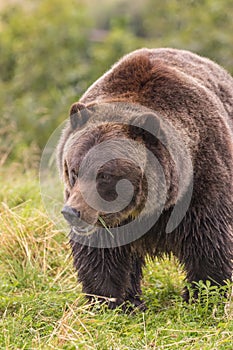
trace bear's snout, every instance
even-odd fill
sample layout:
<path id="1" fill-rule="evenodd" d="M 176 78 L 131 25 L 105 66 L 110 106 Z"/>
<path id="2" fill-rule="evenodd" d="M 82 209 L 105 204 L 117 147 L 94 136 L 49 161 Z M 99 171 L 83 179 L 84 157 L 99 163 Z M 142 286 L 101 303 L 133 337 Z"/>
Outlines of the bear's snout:
<path id="1" fill-rule="evenodd" d="M 76 210 L 76 209 L 69 206 L 65 205 L 62 210 L 61 212 L 66 220 L 69 221 L 67 222 L 73 226 L 78 226 L 80 221 L 80 212 Z"/>

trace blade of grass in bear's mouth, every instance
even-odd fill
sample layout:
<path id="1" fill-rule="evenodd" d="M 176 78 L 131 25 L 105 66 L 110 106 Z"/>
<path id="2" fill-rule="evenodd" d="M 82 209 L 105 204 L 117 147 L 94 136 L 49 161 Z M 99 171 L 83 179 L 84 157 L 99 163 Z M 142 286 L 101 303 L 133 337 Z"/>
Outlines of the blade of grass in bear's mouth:
<path id="1" fill-rule="evenodd" d="M 111 236 L 113 238 L 114 238 L 113 234 L 107 226 L 104 220 L 101 216 L 98 216 L 98 219 L 103 226 L 106 230 Z"/>

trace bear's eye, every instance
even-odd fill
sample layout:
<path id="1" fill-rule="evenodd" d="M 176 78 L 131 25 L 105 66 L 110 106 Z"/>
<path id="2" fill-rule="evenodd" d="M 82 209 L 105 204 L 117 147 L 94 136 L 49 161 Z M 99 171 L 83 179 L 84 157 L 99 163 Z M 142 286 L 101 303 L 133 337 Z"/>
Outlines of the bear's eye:
<path id="1" fill-rule="evenodd" d="M 101 172 L 98 176 L 99 179 L 105 181 L 105 182 L 109 182 L 113 179 L 113 175 L 111 174 L 102 172 L 102 174 Z"/>
<path id="2" fill-rule="evenodd" d="M 69 177 L 69 181 L 72 188 L 74 186 L 78 178 L 78 175 L 77 174 L 73 169 L 70 173 Z"/>

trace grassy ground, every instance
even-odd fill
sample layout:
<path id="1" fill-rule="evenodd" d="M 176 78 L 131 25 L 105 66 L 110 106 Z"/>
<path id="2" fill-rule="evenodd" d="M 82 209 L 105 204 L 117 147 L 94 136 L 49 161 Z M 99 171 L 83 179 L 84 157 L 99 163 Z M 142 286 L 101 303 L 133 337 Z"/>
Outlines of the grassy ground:
<path id="1" fill-rule="evenodd" d="M 17 169 L 1 171 L 0 188 L 0 291 L 0 349 L 113 349 L 229 349 L 233 349 L 233 310 L 229 302 L 218 300 L 218 292 L 203 288 L 203 294 L 206 293 L 205 302 L 186 306 L 180 298 L 184 275 L 175 260 L 169 261 L 149 262 L 144 272 L 143 290 L 148 309 L 145 313 L 138 312 L 134 315 L 124 315 L 119 310 L 110 311 L 96 305 L 91 309 L 87 306 L 80 287 L 76 281 L 76 275 L 72 267 L 72 262 L 66 236 L 55 227 L 47 216 L 41 204 L 37 174 L 30 171 L 22 175 Z"/>

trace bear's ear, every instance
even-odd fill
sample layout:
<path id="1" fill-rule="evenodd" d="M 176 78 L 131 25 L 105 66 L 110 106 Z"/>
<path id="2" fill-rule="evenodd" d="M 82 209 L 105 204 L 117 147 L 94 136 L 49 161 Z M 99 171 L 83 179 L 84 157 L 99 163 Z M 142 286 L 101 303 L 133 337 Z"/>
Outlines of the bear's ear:
<path id="1" fill-rule="evenodd" d="M 72 105 L 70 109 L 70 121 L 72 129 L 74 130 L 78 127 L 80 128 L 89 120 L 90 116 L 90 114 L 85 104 L 78 102 Z"/>
<path id="2" fill-rule="evenodd" d="M 133 126 L 133 134 L 142 136 L 143 137 L 148 139 L 149 138 L 153 138 L 155 137 L 161 141 L 165 141 L 165 137 L 164 133 L 162 129 L 162 123 L 160 119 L 156 114 L 150 113 L 145 113 L 140 116 L 138 116 L 134 119 L 132 124 Z"/>

